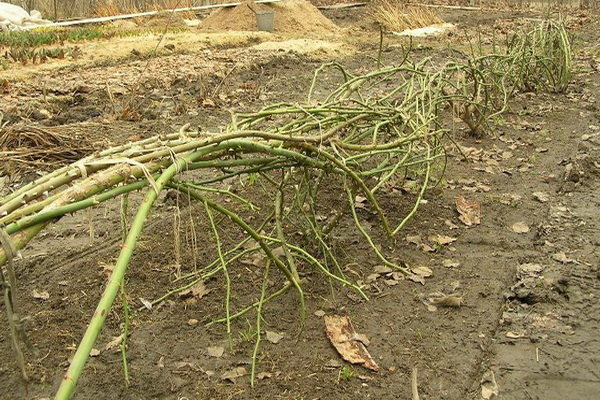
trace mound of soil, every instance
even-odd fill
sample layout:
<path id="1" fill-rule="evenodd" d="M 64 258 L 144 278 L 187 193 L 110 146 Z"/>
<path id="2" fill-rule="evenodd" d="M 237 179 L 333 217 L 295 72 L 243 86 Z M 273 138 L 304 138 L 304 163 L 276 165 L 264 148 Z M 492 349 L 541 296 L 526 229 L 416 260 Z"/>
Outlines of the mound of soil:
<path id="1" fill-rule="evenodd" d="M 223 8 L 213 12 L 200 25 L 201 29 L 214 31 L 219 30 L 256 31 L 257 27 L 256 21 L 255 12 L 260 11 L 275 11 L 275 32 L 292 32 L 322 34 L 329 34 L 337 32 L 339 29 L 335 24 L 323 15 L 316 7 L 306 0 L 286 0 L 280 3 L 264 4 L 256 4 L 251 1 L 245 2 L 234 8 Z"/>
<path id="2" fill-rule="evenodd" d="M 172 28 L 186 28 L 187 26 L 181 14 L 174 14 L 170 12 L 161 12 L 157 14 L 150 17 L 140 18 L 135 19 L 136 24 L 141 27 L 154 28 L 163 28 L 167 27 Z"/>

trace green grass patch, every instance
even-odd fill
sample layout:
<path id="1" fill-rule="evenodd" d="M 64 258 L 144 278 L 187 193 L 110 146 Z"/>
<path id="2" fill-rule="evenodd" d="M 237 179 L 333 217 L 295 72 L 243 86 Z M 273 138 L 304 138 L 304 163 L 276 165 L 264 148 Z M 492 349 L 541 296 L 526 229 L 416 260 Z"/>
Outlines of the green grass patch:
<path id="1" fill-rule="evenodd" d="M 8 47 L 37 47 L 59 43 L 67 41 L 72 42 L 78 42 L 99 39 L 105 37 L 105 32 L 99 28 L 75 28 L 67 30 L 47 30 L 25 31 L 20 31 L 4 32 L 0 33 L 0 45 Z"/>
<path id="2" fill-rule="evenodd" d="M 123 37 L 140 36 L 150 34 L 159 34 L 166 31 L 160 27 L 156 27 L 125 29 L 116 29 L 108 27 L 84 27 L 82 28 L 56 29 L 43 29 L 32 31 L 22 31 L 0 32 L 0 46 L 9 47 L 38 47 L 67 42 L 82 42 L 103 39 L 109 39 L 115 37 Z M 187 28 L 168 28 L 167 33 L 176 33 L 185 31 Z"/>

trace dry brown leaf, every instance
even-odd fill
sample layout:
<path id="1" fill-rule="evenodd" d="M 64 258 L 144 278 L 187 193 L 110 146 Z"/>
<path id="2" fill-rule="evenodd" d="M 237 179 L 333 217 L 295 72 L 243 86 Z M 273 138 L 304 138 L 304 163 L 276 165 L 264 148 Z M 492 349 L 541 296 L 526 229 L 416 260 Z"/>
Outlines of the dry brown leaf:
<path id="1" fill-rule="evenodd" d="M 419 247 L 420 250 L 426 252 L 431 252 L 429 253 L 436 252 L 436 249 L 432 247 L 426 243 L 422 243 Z"/>
<path id="2" fill-rule="evenodd" d="M 109 277 L 111 274 L 115 266 L 114 264 L 100 263 L 100 265 L 102 268 L 102 272 L 105 277 Z"/>
<path id="3" fill-rule="evenodd" d="M 460 267 L 460 262 L 453 260 L 449 259 L 445 259 L 444 261 L 443 259 L 442 265 L 447 268 L 455 268 Z"/>
<path id="4" fill-rule="evenodd" d="M 526 337 L 526 333 L 524 332 L 517 332 L 509 331 L 505 333 L 505 335 L 506 337 L 512 339 L 517 339 Z"/>
<path id="5" fill-rule="evenodd" d="M 547 193 L 543 192 L 534 192 L 532 195 L 534 199 L 542 203 L 548 202 L 550 200 L 550 196 Z"/>
<path id="6" fill-rule="evenodd" d="M 378 273 L 372 273 L 374 274 L 369 274 L 365 279 L 365 283 L 369 284 L 375 281 L 382 276 Z"/>
<path id="7" fill-rule="evenodd" d="M 107 351 L 116 348 L 122 343 L 124 337 L 125 336 L 121 335 L 117 337 L 115 337 L 104 347 L 104 351 Z"/>
<path id="8" fill-rule="evenodd" d="M 429 239 L 432 242 L 434 242 L 441 246 L 450 244 L 456 241 L 458 239 L 453 237 L 442 235 L 437 234 L 437 235 L 430 236 Z"/>
<path id="9" fill-rule="evenodd" d="M 224 347 L 220 346 L 211 346 L 207 348 L 207 351 L 208 355 L 212 357 L 219 358 L 223 356 L 225 350 Z"/>
<path id="10" fill-rule="evenodd" d="M 364 335 L 359 335 L 354 329 L 348 317 L 334 316 L 325 316 L 324 319 L 326 327 L 326 332 L 329 339 L 343 359 L 353 364 L 359 364 L 371 370 L 377 371 L 379 367 L 369 354 L 365 346 L 368 341 Z"/>
<path id="11" fill-rule="evenodd" d="M 515 206 L 522 200 L 522 196 L 517 194 L 509 193 L 506 193 L 502 194 L 500 199 L 500 203 L 511 206 Z"/>
<path id="12" fill-rule="evenodd" d="M 139 299 L 146 309 L 151 310 L 153 306 L 151 302 L 143 298 L 139 298 Z"/>
<path id="13" fill-rule="evenodd" d="M 420 235 L 407 235 L 406 238 L 405 238 L 408 243 L 417 245 L 418 246 L 422 244 L 422 239 Z"/>
<path id="14" fill-rule="evenodd" d="M 454 230 L 459 228 L 458 226 L 451 221 L 449 220 L 445 220 L 445 224 L 450 230 Z"/>
<path id="15" fill-rule="evenodd" d="M 272 342 L 270 343 L 276 344 L 280 342 L 283 339 L 284 335 L 276 332 L 268 331 L 266 333 L 266 337 L 267 341 Z"/>
<path id="16" fill-rule="evenodd" d="M 416 283 L 421 283 L 419 284 L 425 285 L 425 278 L 422 276 L 414 274 L 409 274 L 411 275 L 407 275 L 406 278 Z"/>
<path id="17" fill-rule="evenodd" d="M 257 379 L 260 380 L 268 379 L 272 377 L 272 374 L 267 372 L 261 372 L 257 374 Z"/>
<path id="18" fill-rule="evenodd" d="M 393 271 L 390 267 L 382 265 L 376 265 L 373 270 L 375 274 L 385 274 L 393 272 Z"/>
<path id="19" fill-rule="evenodd" d="M 93 348 L 92 348 L 89 355 L 91 357 L 96 357 L 100 355 L 100 350 Z"/>
<path id="20" fill-rule="evenodd" d="M 32 297 L 36 299 L 44 301 L 49 299 L 50 296 L 48 292 L 46 291 L 39 291 L 35 289 L 33 289 L 32 293 Z"/>
<path id="21" fill-rule="evenodd" d="M 437 307 L 443 307 L 458 308 L 462 305 L 463 301 L 462 295 L 454 293 L 447 295 L 443 293 L 439 292 L 433 292 L 428 294 L 420 296 L 421 302 L 426 305 L 429 311 L 433 312 L 437 310 Z"/>
<path id="22" fill-rule="evenodd" d="M 569 258 L 568 258 L 565 252 L 559 252 L 554 254 L 553 254 L 552 258 L 556 261 L 560 262 L 564 264 L 571 263 L 575 261 Z"/>
<path id="23" fill-rule="evenodd" d="M 212 291 L 205 286 L 204 282 L 200 281 L 190 288 L 186 290 L 181 292 L 179 295 L 180 298 L 190 298 L 194 301 L 200 300 L 206 295 Z"/>
<path id="24" fill-rule="evenodd" d="M 432 305 L 443 307 L 448 307 L 457 308 L 461 306 L 463 302 L 463 298 L 462 295 L 456 294 L 447 295 L 440 297 L 432 298 L 430 301 Z"/>
<path id="25" fill-rule="evenodd" d="M 421 250 L 425 252 L 434 252 L 437 250 L 423 241 L 420 235 L 415 235 L 413 236 L 409 235 L 405 238 L 408 243 L 414 244 Z"/>
<path id="26" fill-rule="evenodd" d="M 525 263 L 518 266 L 517 273 L 519 277 L 524 277 L 529 276 L 533 277 L 537 276 L 542 272 L 544 268 L 542 265 L 533 263 Z"/>
<path id="27" fill-rule="evenodd" d="M 524 222 L 520 221 L 515 223 L 511 226 L 512 231 L 519 234 L 526 233 L 530 231 L 530 227 Z"/>
<path id="28" fill-rule="evenodd" d="M 416 267 L 411 269 L 412 273 L 406 276 L 406 279 L 408 279 L 412 281 L 418 283 L 422 283 L 420 284 L 425 285 L 425 278 L 429 277 L 433 275 L 433 271 L 429 268 L 428 267 L 420 266 L 421 267 Z"/>
<path id="29" fill-rule="evenodd" d="M 455 200 L 456 208 L 459 214 L 459 220 L 468 226 L 480 225 L 481 221 L 481 206 L 478 202 L 466 200 L 463 196 L 457 196 Z"/>
<path id="30" fill-rule="evenodd" d="M 246 368 L 242 367 L 238 367 L 231 370 L 225 372 L 221 375 L 221 379 L 224 380 L 231 381 L 229 382 L 235 383 L 236 379 L 245 375 L 247 375 L 247 371 Z"/>
<path id="31" fill-rule="evenodd" d="M 489 400 L 494 397 L 499 395 L 499 389 L 493 371 L 489 370 L 489 371 L 485 373 L 481 381 L 481 394 L 484 400 Z"/>
<path id="32" fill-rule="evenodd" d="M 411 270 L 413 274 L 424 277 L 429 277 L 433 275 L 433 271 L 429 268 L 424 266 L 421 266 L 413 268 Z"/>
<path id="33" fill-rule="evenodd" d="M 355 198 L 355 200 L 354 207 L 360 209 L 365 209 L 367 204 L 367 198 L 359 195 L 358 194 Z"/>

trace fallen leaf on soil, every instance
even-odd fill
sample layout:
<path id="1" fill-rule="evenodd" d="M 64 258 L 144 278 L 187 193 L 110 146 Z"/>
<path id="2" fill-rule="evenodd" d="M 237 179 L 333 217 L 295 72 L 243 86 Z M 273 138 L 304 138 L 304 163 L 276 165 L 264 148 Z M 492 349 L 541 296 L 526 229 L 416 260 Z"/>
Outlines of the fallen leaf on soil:
<path id="1" fill-rule="evenodd" d="M 449 229 L 452 230 L 458 229 L 459 227 L 451 221 L 449 220 L 445 220 L 445 225 L 448 226 Z"/>
<path id="2" fill-rule="evenodd" d="M 181 292 L 179 295 L 181 297 L 192 297 L 199 300 L 207 294 L 211 292 L 211 289 L 207 289 L 204 283 L 205 282 L 200 281 L 190 288 L 186 290 Z"/>
<path id="3" fill-rule="evenodd" d="M 438 235 L 431 236 L 430 235 L 429 240 L 436 243 L 441 246 L 450 244 L 456 241 L 458 239 L 453 237 L 442 235 L 436 234 Z"/>
<path id="4" fill-rule="evenodd" d="M 509 331 L 505 333 L 506 338 L 517 339 L 526 337 L 526 333 L 522 332 L 517 332 Z"/>
<path id="5" fill-rule="evenodd" d="M 441 297 L 433 298 L 431 299 L 431 303 L 436 306 L 445 307 L 457 308 L 461 306 L 463 301 L 462 295 L 456 294 L 446 295 Z"/>
<path id="6" fill-rule="evenodd" d="M 286 254 L 285 250 L 282 245 L 272 250 L 273 257 L 274 256 L 278 258 L 283 258 Z"/>
<path id="7" fill-rule="evenodd" d="M 489 192 L 491 191 L 491 187 L 482 183 L 478 182 L 477 184 L 476 182 L 475 188 L 480 191 L 485 192 Z"/>
<path id="8" fill-rule="evenodd" d="M 104 351 L 107 351 L 115 348 L 119 346 L 123 340 L 124 335 L 119 335 L 121 336 L 115 337 L 104 347 Z"/>
<path id="9" fill-rule="evenodd" d="M 272 374 L 267 372 L 262 372 L 257 374 L 257 379 L 260 380 L 268 379 L 272 377 Z"/>
<path id="10" fill-rule="evenodd" d="M 220 346 L 212 346 L 207 348 L 207 352 L 209 356 L 213 357 L 218 358 L 222 357 L 224 353 L 224 347 Z"/>
<path id="11" fill-rule="evenodd" d="M 490 370 L 490 371 L 486 372 L 483 377 L 481 381 L 481 394 L 483 399 L 487 400 L 491 399 L 495 396 L 499 396 L 499 389 L 495 379 L 494 373 Z"/>
<path id="12" fill-rule="evenodd" d="M 329 339 L 343 359 L 353 364 L 360 364 L 369 369 L 377 371 L 379 367 L 372 358 L 365 347 L 365 342 L 369 343 L 365 336 L 357 334 L 352 325 L 348 317 L 334 316 L 325 316 L 324 319 L 326 327 L 326 332 Z"/>
<path id="13" fill-rule="evenodd" d="M 114 264 L 100 263 L 100 264 L 102 267 L 102 273 L 107 277 L 109 277 L 111 274 L 115 266 Z"/>
<path id="14" fill-rule="evenodd" d="M 225 372 L 221 375 L 221 379 L 224 380 L 231 381 L 229 382 L 235 383 L 236 379 L 245 375 L 247 375 L 247 371 L 246 368 L 242 367 L 238 367 L 231 370 Z"/>
<path id="15" fill-rule="evenodd" d="M 457 308 L 461 306 L 463 301 L 462 295 L 454 293 L 447 295 L 443 293 L 439 292 L 433 292 L 428 294 L 420 296 L 421 302 L 426 305 L 429 311 L 432 312 L 436 311 L 438 307 L 444 307 Z"/>
<path id="16" fill-rule="evenodd" d="M 419 247 L 419 249 L 425 252 L 435 252 L 436 250 L 436 249 L 425 243 L 422 243 Z"/>
<path id="17" fill-rule="evenodd" d="M 151 310 L 152 308 L 152 303 L 149 301 L 143 298 L 139 298 L 139 299 L 146 309 Z"/>
<path id="18" fill-rule="evenodd" d="M 500 199 L 500 203 L 511 206 L 515 206 L 522 200 L 522 196 L 518 195 L 519 194 L 503 193 Z"/>
<path id="19" fill-rule="evenodd" d="M 35 289 L 33 289 L 32 293 L 32 297 L 39 300 L 48 300 L 50 296 L 48 292 L 46 291 L 39 291 Z"/>
<path id="20" fill-rule="evenodd" d="M 532 195 L 534 199 L 542 203 L 548 202 L 550 200 L 550 196 L 547 193 L 543 192 L 534 192 Z"/>
<path id="21" fill-rule="evenodd" d="M 442 263 L 443 266 L 449 268 L 456 268 L 460 266 L 460 262 L 453 260 L 449 259 L 445 259 Z"/>
<path id="22" fill-rule="evenodd" d="M 552 256 L 554 260 L 562 263 L 565 264 L 569 263 L 574 262 L 574 260 L 568 258 L 565 252 L 559 252 L 557 253 L 556 253 Z"/>
<path id="23" fill-rule="evenodd" d="M 90 353 L 90 357 L 98 357 L 96 356 L 100 355 L 100 350 L 94 348 L 92 349 L 91 349 Z"/>
<path id="24" fill-rule="evenodd" d="M 393 270 L 389 267 L 382 265 L 376 265 L 374 268 L 374 272 L 378 274 L 385 274 L 393 272 Z"/>
<path id="25" fill-rule="evenodd" d="M 188 323 L 189 326 L 194 326 L 198 325 L 199 321 L 196 319 L 189 319 L 187 323 Z"/>
<path id="26" fill-rule="evenodd" d="M 424 266 L 419 266 L 421 267 L 416 267 L 411 269 L 412 273 L 423 277 L 429 277 L 433 275 L 433 271 L 429 268 Z"/>
<path id="27" fill-rule="evenodd" d="M 521 221 L 521 222 L 514 223 L 511 227 L 512 231 L 519 234 L 526 233 L 530 231 L 530 227 L 524 222 Z"/>
<path id="28" fill-rule="evenodd" d="M 539 264 L 529 263 L 525 263 L 527 264 L 521 264 L 518 268 L 517 272 L 520 277 L 531 276 L 537 276 L 543 271 L 544 267 Z"/>
<path id="29" fill-rule="evenodd" d="M 369 284 L 375 281 L 382 276 L 378 273 L 374 273 L 368 275 L 365 280 L 365 283 Z"/>
<path id="30" fill-rule="evenodd" d="M 210 98 L 206 98 L 202 100 L 202 106 L 209 107 L 215 107 L 216 105 L 214 101 Z"/>
<path id="31" fill-rule="evenodd" d="M 419 284 L 425 285 L 425 278 L 421 276 L 413 274 L 411 274 L 406 276 L 406 278 L 416 283 L 421 283 Z"/>
<path id="32" fill-rule="evenodd" d="M 435 252 L 436 250 L 423 241 L 420 235 L 416 235 L 412 236 L 408 235 L 405 240 L 409 243 L 417 245 L 418 248 L 423 251 L 428 252 Z"/>
<path id="33" fill-rule="evenodd" d="M 410 236 L 412 235 L 407 235 L 406 238 L 405 238 L 408 243 L 417 245 L 418 246 L 422 244 L 422 239 L 420 235 L 416 235 Z"/>
<path id="34" fill-rule="evenodd" d="M 342 367 L 343 365 L 343 363 L 336 359 L 329 359 L 325 365 L 326 368 L 333 368 L 333 369 Z"/>
<path id="35" fill-rule="evenodd" d="M 457 196 L 455 200 L 456 208 L 459 214 L 459 220 L 468 226 L 479 225 L 481 222 L 481 207 L 479 203 L 474 201 L 470 201 L 466 199 L 462 196 Z"/>
<path id="36" fill-rule="evenodd" d="M 285 335 L 281 334 L 275 332 L 267 331 L 266 334 L 266 339 L 270 342 L 274 344 L 275 344 L 279 343 L 284 336 Z"/>
<path id="37" fill-rule="evenodd" d="M 325 311 L 321 310 L 318 310 L 314 312 L 314 315 L 318 317 L 322 317 L 326 315 Z"/>
<path id="38" fill-rule="evenodd" d="M 175 363 L 175 371 L 179 371 L 180 372 L 188 370 L 191 371 L 197 371 L 199 370 L 195 363 L 191 362 L 181 361 Z"/>
<path id="39" fill-rule="evenodd" d="M 365 209 L 366 207 L 367 202 L 367 198 L 362 196 L 357 195 L 355 198 L 355 200 L 354 207 L 360 209 Z"/>

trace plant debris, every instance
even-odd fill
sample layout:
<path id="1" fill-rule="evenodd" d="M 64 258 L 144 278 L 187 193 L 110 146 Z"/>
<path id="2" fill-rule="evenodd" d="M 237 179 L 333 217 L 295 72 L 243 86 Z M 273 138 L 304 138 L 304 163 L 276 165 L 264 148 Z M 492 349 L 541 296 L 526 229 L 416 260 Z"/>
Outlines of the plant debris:
<path id="1" fill-rule="evenodd" d="M 459 220 L 467 226 L 472 226 L 481 224 L 481 207 L 479 202 L 473 201 L 468 200 L 462 196 L 457 196 L 455 201 L 457 210 L 459 214 Z"/>
<path id="2" fill-rule="evenodd" d="M 379 367 L 368 352 L 366 348 L 369 342 L 366 337 L 357 333 L 354 329 L 348 317 L 337 316 L 325 316 L 324 319 L 326 327 L 326 332 L 329 339 L 332 344 L 336 349 L 343 359 L 353 364 L 359 364 L 374 371 L 378 371 Z"/>
<path id="3" fill-rule="evenodd" d="M 221 375 L 221 379 L 232 383 L 236 383 L 237 378 L 243 377 L 244 376 L 248 374 L 246 368 L 242 367 L 237 367 L 225 372 Z"/>
<path id="4" fill-rule="evenodd" d="M 224 347 L 220 346 L 212 346 L 207 348 L 207 352 L 210 357 L 212 357 L 219 358 L 223 356 L 225 350 Z"/>
<path id="5" fill-rule="evenodd" d="M 437 307 L 459 308 L 463 304 L 463 296 L 457 293 L 453 293 L 447 295 L 441 292 L 433 292 L 428 294 L 420 296 L 421 302 L 426 305 L 429 311 L 433 312 L 437 311 Z"/>
<path id="6" fill-rule="evenodd" d="M 266 339 L 271 343 L 276 344 L 280 342 L 283 339 L 284 335 L 276 332 L 268 331 L 266 333 Z"/>
<path id="7" fill-rule="evenodd" d="M 511 226 L 512 231 L 519 234 L 527 233 L 530 231 L 530 227 L 524 222 L 520 221 L 515 223 Z"/>

